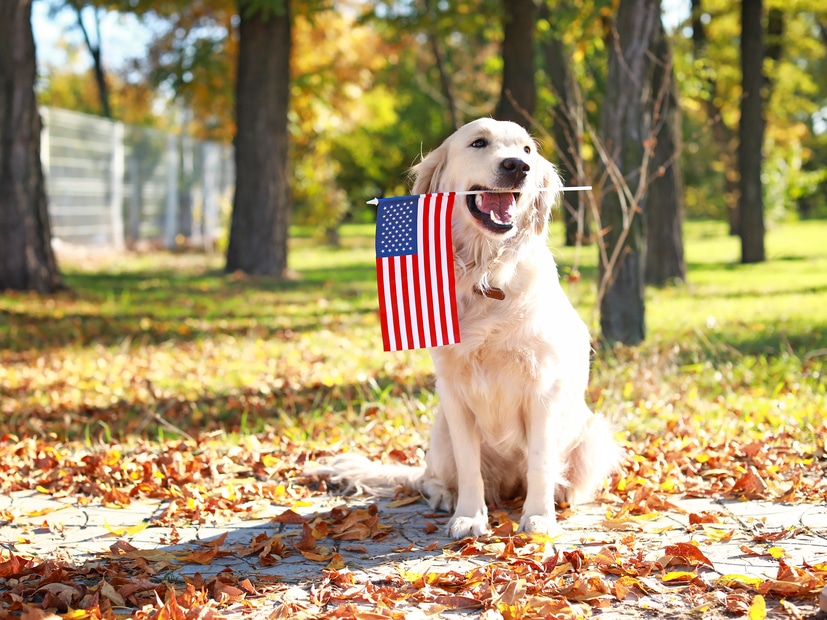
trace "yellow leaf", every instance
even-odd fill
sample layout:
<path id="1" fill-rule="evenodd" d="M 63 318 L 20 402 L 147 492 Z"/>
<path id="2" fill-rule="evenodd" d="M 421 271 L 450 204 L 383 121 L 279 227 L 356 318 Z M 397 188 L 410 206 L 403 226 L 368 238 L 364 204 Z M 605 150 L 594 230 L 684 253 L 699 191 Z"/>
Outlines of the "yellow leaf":
<path id="1" fill-rule="evenodd" d="M 261 460 L 262 464 L 266 467 L 273 467 L 277 466 L 280 462 L 278 458 L 270 454 L 263 455 Z"/>
<path id="2" fill-rule="evenodd" d="M 131 537 L 147 528 L 150 523 L 147 521 L 143 521 L 135 525 L 121 528 L 115 528 L 111 526 L 104 519 L 104 525 L 109 532 L 118 537 L 127 536 Z"/>
<path id="3" fill-rule="evenodd" d="M 767 550 L 769 555 L 775 559 L 780 559 L 786 556 L 786 550 L 781 547 L 772 547 Z"/>
<path id="4" fill-rule="evenodd" d="M 709 524 L 702 524 L 702 527 L 706 536 L 711 540 L 715 542 L 725 542 L 730 540 L 734 534 L 734 530 L 730 529 L 729 530 L 718 527 L 715 527 Z"/>
<path id="5" fill-rule="evenodd" d="M 765 601 L 763 595 L 758 594 L 754 598 L 749 608 L 748 615 L 749 620 L 764 620 L 767 614 Z"/>
<path id="6" fill-rule="evenodd" d="M 345 567 L 345 562 L 342 556 L 338 553 L 333 553 L 332 557 L 329 563 L 326 568 L 330 570 L 340 570 Z"/>
<path id="7" fill-rule="evenodd" d="M 737 574 L 728 574 L 720 577 L 716 580 L 716 586 L 741 586 L 745 585 L 752 586 L 757 586 L 764 582 L 763 578 Z"/>
<path id="8" fill-rule="evenodd" d="M 674 490 L 676 486 L 674 479 L 670 478 L 664 480 L 660 485 L 660 489 L 665 492 L 670 492 Z"/>
<path id="9" fill-rule="evenodd" d="M 38 485 L 37 487 L 36 485 L 36 490 L 41 493 L 51 495 L 52 492 L 48 489 L 47 488 L 42 486 L 43 485 Z"/>
<path id="10" fill-rule="evenodd" d="M 423 578 L 423 574 L 412 572 L 404 570 L 397 566 L 400 578 L 407 582 L 413 583 Z"/>
<path id="11" fill-rule="evenodd" d="M 691 581 L 697 577 L 697 573 L 694 571 L 672 571 L 667 573 L 662 576 L 662 581 L 667 582 L 684 582 Z"/>

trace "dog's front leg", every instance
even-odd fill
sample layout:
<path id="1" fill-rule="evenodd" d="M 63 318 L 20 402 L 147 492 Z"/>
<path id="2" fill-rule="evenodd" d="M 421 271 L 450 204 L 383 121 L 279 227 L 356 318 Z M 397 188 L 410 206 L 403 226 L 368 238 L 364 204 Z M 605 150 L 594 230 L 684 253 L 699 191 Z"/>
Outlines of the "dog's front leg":
<path id="1" fill-rule="evenodd" d="M 449 535 L 457 539 L 472 535 L 481 535 L 488 530 L 488 517 L 484 493 L 484 484 L 481 471 L 481 436 L 473 415 L 456 399 L 449 395 L 440 394 L 443 409 L 449 429 L 454 457 L 457 469 L 457 501 L 454 513 L 448 525 Z"/>
<path id="2" fill-rule="evenodd" d="M 537 398 L 528 413 L 528 445 L 526 498 L 519 527 L 519 531 L 548 534 L 552 534 L 559 531 L 555 511 L 555 487 L 562 482 L 562 465 L 550 423 L 554 418 L 554 407 L 559 405 L 556 398 L 547 399 Z"/>

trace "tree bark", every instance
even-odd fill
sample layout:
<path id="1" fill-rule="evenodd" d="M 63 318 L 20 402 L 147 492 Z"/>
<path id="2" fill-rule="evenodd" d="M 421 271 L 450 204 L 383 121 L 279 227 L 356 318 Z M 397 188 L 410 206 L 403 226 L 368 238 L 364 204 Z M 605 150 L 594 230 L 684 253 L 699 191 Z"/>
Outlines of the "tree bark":
<path id="1" fill-rule="evenodd" d="M 290 209 L 288 162 L 288 111 L 290 76 L 291 26 L 288 0 L 281 2 L 281 11 L 260 9 L 254 12 L 247 8 L 248 2 L 240 0 L 240 35 L 237 86 L 237 135 L 235 141 L 236 185 L 226 266 L 227 272 L 242 271 L 246 273 L 283 277 L 287 266 L 287 244 Z"/>
<path id="2" fill-rule="evenodd" d="M 554 18 L 546 3 L 542 3 L 540 9 L 541 14 L 552 26 L 551 31 L 541 44 L 545 71 L 550 81 L 555 100 L 553 111 L 553 135 L 557 151 L 566 182 L 572 185 L 582 185 L 584 180 L 580 178 L 577 162 L 582 160 L 580 148 L 583 141 L 583 133 L 582 120 L 577 117 L 583 112 L 578 107 L 575 95 L 576 85 L 572 74 L 569 57 L 560 38 L 559 27 L 555 27 Z M 591 236 L 583 194 L 579 192 L 570 192 L 562 194 L 565 231 L 565 246 L 576 246 L 579 237 L 580 244 L 588 244 Z"/>
<path id="3" fill-rule="evenodd" d="M 534 57 L 534 32 L 536 17 L 536 8 L 533 0 L 504 0 L 503 5 L 504 12 L 503 23 L 504 36 L 502 49 L 503 65 L 503 77 L 500 97 L 494 115 L 496 119 L 515 122 L 530 129 L 530 116 L 534 114 L 536 99 L 535 66 Z"/>
<path id="4" fill-rule="evenodd" d="M 738 179 L 737 160 L 736 133 L 724 122 L 721 108 L 716 102 L 717 81 L 706 71 L 704 81 L 706 93 L 703 101 L 708 121 L 712 131 L 712 136 L 720 152 L 720 157 L 724 165 L 724 198 L 727 207 L 729 228 L 729 235 L 738 235 L 739 225 L 738 197 L 740 192 Z M 696 61 L 703 59 L 706 55 L 707 40 L 705 27 L 701 18 L 703 14 L 701 0 L 692 0 L 692 23 L 693 55 Z"/>
<path id="5" fill-rule="evenodd" d="M 34 90 L 36 75 L 36 57 L 31 25 L 31 0 L 4 0 L 0 5 L 0 289 L 31 290 L 43 293 L 52 292 L 62 287 L 52 246 L 46 195 L 40 155 L 40 141 L 41 121 L 38 111 Z"/>
<path id="6" fill-rule="evenodd" d="M 427 38 L 432 53 L 439 77 L 441 91 L 446 103 L 452 129 L 458 129 L 462 124 L 461 117 L 453 90 L 451 75 L 447 67 L 445 56 L 439 37 L 436 31 L 436 23 L 428 25 L 426 33 Z M 433 9 L 431 0 L 425 0 L 425 12 L 429 18 L 433 16 Z"/>
<path id="7" fill-rule="evenodd" d="M 601 281 L 607 276 L 609 283 L 600 301 L 600 323 L 605 341 L 636 345 L 645 338 L 644 266 L 646 248 L 645 222 L 646 195 L 641 184 L 646 184 L 645 142 L 650 139 L 651 113 L 646 103 L 650 101 L 647 91 L 652 87 L 649 80 L 650 62 L 647 52 L 660 20 L 659 0 L 620 0 L 609 60 L 606 94 L 601 114 L 601 137 L 606 150 L 629 189 L 629 193 L 640 197 L 638 203 L 624 206 L 622 187 L 606 188 L 601 205 L 601 226 L 607 232 L 603 239 L 609 257 L 615 255 L 619 258 L 614 266 L 601 259 L 599 272 Z"/>
<path id="8" fill-rule="evenodd" d="M 73 0 L 69 3 L 75 9 L 78 26 L 81 31 L 88 50 L 93 60 L 93 70 L 98 91 L 101 108 L 101 115 L 107 118 L 112 118 L 108 85 L 102 63 L 102 58 L 100 24 L 99 7 L 92 7 L 94 14 L 97 39 L 97 45 L 93 44 L 82 18 L 83 4 L 77 0 Z"/>
<path id="9" fill-rule="evenodd" d="M 647 242 L 645 268 L 645 283 L 659 286 L 671 281 L 686 281 L 686 266 L 684 258 L 682 227 L 684 208 L 683 180 L 679 160 L 681 132 L 679 107 L 673 72 L 672 55 L 663 25 L 659 22 L 651 51 L 654 59 L 652 73 L 653 121 L 656 141 L 653 157 L 653 178 L 648 190 L 646 217 Z"/>
<path id="10" fill-rule="evenodd" d="M 763 103 L 761 89 L 764 83 L 763 65 L 764 53 L 761 0 L 741 0 L 742 29 L 741 38 L 742 92 L 739 131 L 740 207 L 741 263 L 763 262 L 765 258 L 764 236 L 763 193 L 761 178 L 762 154 L 764 130 Z"/>

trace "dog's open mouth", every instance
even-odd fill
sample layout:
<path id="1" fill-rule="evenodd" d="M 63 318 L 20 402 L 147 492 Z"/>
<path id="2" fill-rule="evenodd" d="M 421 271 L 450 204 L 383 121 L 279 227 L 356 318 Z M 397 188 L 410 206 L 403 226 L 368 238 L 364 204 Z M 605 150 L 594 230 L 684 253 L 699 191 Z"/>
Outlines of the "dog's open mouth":
<path id="1" fill-rule="evenodd" d="M 469 194 L 466 201 L 469 211 L 484 227 L 493 232 L 504 233 L 512 229 L 516 210 L 516 203 L 519 197 L 519 193 L 512 192 L 490 191 L 480 186 L 474 186 L 471 191 L 481 191 L 482 193 Z"/>

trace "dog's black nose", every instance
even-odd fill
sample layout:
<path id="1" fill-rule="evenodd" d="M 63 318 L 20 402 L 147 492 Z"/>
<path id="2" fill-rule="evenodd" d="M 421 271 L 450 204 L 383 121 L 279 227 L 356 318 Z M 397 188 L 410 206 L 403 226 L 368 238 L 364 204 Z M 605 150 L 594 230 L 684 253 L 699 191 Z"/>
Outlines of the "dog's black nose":
<path id="1" fill-rule="evenodd" d="M 503 170 L 508 173 L 512 174 L 516 173 L 524 175 L 530 170 L 530 166 L 522 160 L 518 158 L 506 158 L 501 163 Z"/>

